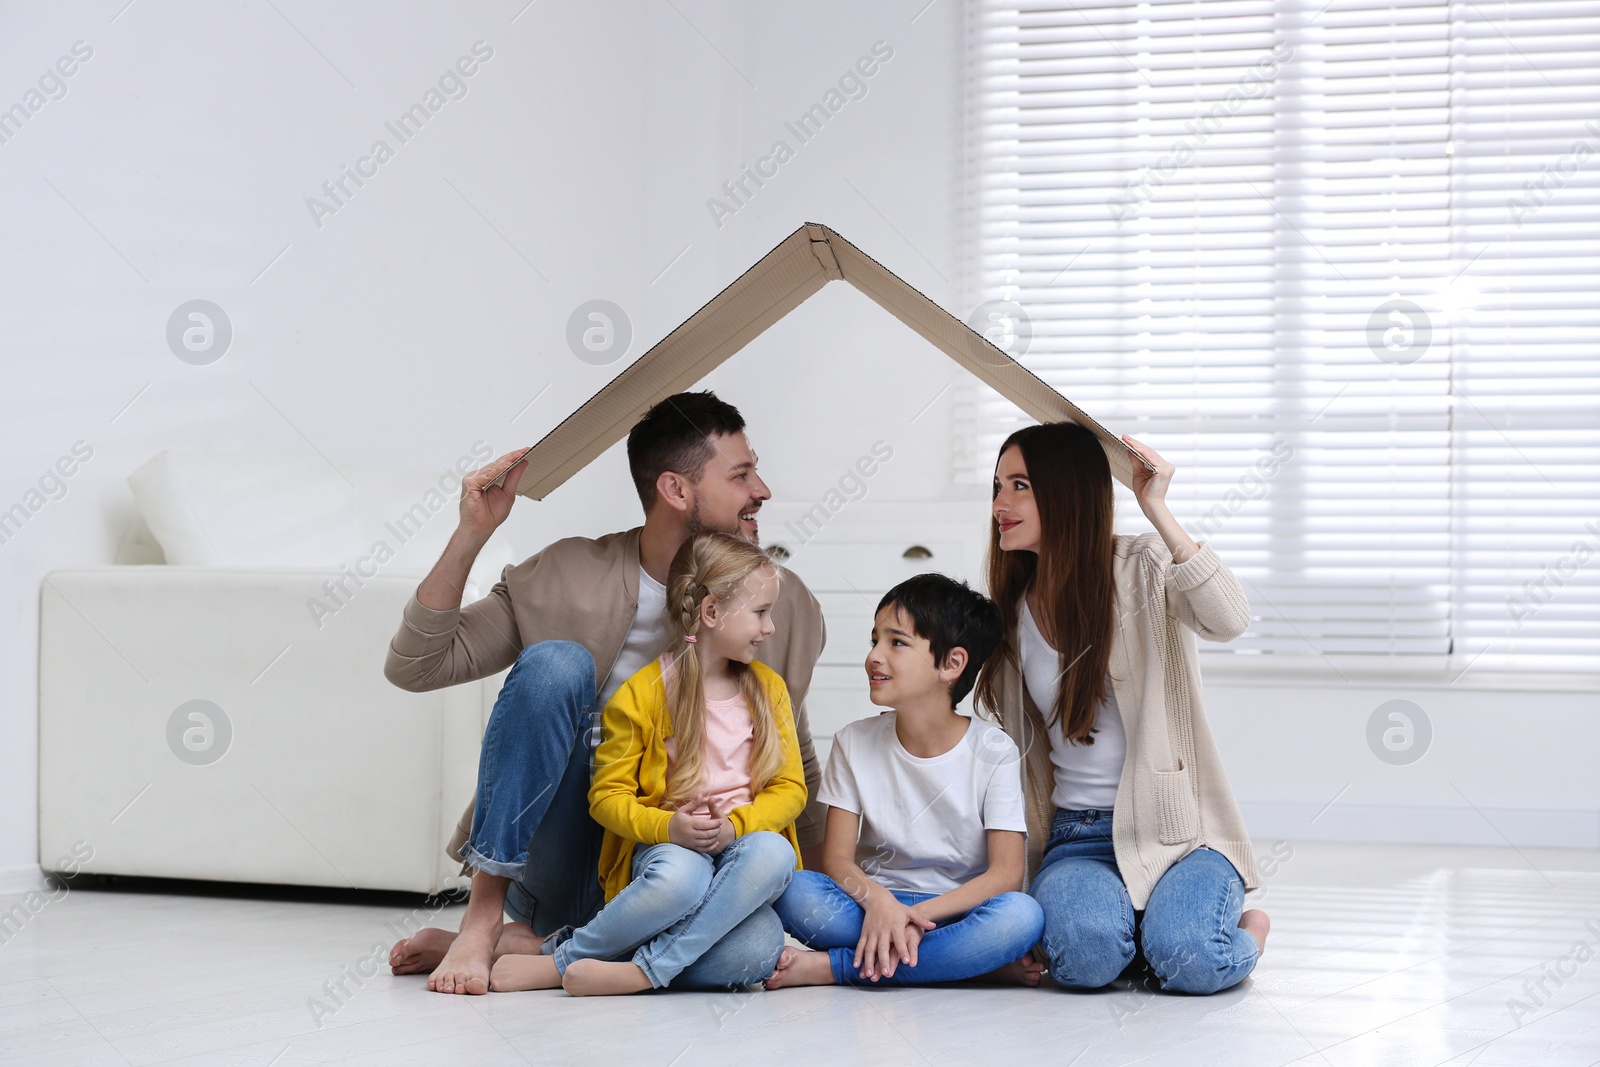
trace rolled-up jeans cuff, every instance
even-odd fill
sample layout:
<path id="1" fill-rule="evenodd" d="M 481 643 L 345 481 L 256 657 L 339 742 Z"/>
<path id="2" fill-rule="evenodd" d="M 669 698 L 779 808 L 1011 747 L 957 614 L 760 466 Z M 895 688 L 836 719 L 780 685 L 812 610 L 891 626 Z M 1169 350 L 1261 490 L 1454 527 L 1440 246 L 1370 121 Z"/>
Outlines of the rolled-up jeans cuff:
<path id="1" fill-rule="evenodd" d="M 543 940 L 541 946 L 541 954 L 549 956 L 555 955 L 556 950 L 570 939 L 575 929 L 570 924 L 559 928 L 548 935 Z"/>
<path id="2" fill-rule="evenodd" d="M 509 879 L 514 882 L 520 881 L 526 866 L 526 860 L 511 862 L 493 860 L 477 850 L 470 842 L 461 848 L 462 859 L 468 866 L 488 874 Z"/>
<path id="3" fill-rule="evenodd" d="M 568 967 L 574 959 L 570 946 L 570 927 L 565 935 L 548 953 L 552 958 L 560 974 L 564 976 Z"/>
<path id="4" fill-rule="evenodd" d="M 663 981 L 659 979 L 643 949 L 641 949 L 630 959 L 645 975 L 654 989 L 664 988 L 670 983 L 670 979 Z"/>

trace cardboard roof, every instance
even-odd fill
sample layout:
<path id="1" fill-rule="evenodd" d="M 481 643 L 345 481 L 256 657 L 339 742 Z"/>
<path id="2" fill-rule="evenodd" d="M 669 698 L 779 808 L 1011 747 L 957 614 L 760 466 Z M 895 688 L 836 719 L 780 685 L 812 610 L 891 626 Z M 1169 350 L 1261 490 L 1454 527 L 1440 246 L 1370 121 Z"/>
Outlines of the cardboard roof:
<path id="1" fill-rule="evenodd" d="M 1127 485 L 1131 475 L 1131 454 L 1118 438 L 1010 356 L 826 225 L 805 223 L 543 437 L 525 457 L 529 465 L 519 482 L 520 495 L 542 499 L 620 440 L 652 405 L 669 395 L 688 389 L 832 280 L 848 282 L 1031 417 L 1041 422 L 1070 420 L 1090 429 L 1102 440 L 1114 476 Z"/>

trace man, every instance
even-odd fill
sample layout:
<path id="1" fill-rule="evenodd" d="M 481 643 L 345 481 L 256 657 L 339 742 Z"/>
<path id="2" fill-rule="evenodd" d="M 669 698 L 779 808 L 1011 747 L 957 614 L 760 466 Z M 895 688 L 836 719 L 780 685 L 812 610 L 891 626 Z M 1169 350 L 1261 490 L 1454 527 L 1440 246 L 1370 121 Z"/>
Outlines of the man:
<path id="1" fill-rule="evenodd" d="M 708 392 L 669 396 L 650 409 L 628 434 L 628 465 L 646 515 L 644 526 L 602 538 L 564 538 L 506 572 L 487 597 L 463 608 L 460 603 L 468 571 L 488 538 L 509 514 L 525 463 L 515 465 L 500 486 L 487 486 L 515 452 L 464 478 L 459 523 L 441 557 L 407 605 L 384 667 L 386 678 L 403 689 L 425 691 L 489 676 L 511 665 L 483 737 L 476 798 L 458 826 L 448 851 L 472 871 L 472 894 L 458 935 L 431 927 L 395 944 L 389 961 L 396 975 L 430 970 L 429 989 L 447 993 L 486 994 L 493 960 L 503 952 L 537 953 L 543 938 L 562 926 L 585 924 L 602 904 L 597 868 L 601 832 L 587 812 L 598 712 L 627 678 L 666 650 L 665 581 L 671 560 L 684 541 L 700 529 L 718 529 L 758 543 L 758 509 L 769 498 L 737 410 Z M 814 796 L 820 775 L 803 700 L 825 637 L 819 604 L 799 578 L 784 570 L 772 618 L 776 629 L 758 657 L 783 677 L 791 693 L 808 790 Z M 804 849 L 820 847 L 823 826 L 819 806 L 809 803 L 797 826 Z"/>

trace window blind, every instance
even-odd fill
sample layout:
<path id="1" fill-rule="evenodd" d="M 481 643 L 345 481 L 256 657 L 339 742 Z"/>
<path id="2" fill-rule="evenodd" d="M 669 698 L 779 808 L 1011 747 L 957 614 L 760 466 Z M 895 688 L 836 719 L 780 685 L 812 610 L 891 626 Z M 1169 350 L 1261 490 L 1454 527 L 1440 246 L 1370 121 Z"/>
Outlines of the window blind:
<path id="1" fill-rule="evenodd" d="M 1453 669 L 1600 671 L 1600 75 L 1600 5 L 1590 0 L 1518 0 L 1514 3 L 1232 0 L 1055 5 L 971 1 L 969 56 L 973 324 L 1109 427 L 1145 439 L 1179 467 L 1168 502 L 1193 535 L 1214 545 L 1244 583 L 1256 620 L 1231 650 L 1246 654 L 1383 655 Z M 958 406 L 957 476 L 988 483 L 998 444 L 1022 416 L 976 382 Z M 1119 488 L 1119 527 L 1145 528 L 1132 497 Z"/>

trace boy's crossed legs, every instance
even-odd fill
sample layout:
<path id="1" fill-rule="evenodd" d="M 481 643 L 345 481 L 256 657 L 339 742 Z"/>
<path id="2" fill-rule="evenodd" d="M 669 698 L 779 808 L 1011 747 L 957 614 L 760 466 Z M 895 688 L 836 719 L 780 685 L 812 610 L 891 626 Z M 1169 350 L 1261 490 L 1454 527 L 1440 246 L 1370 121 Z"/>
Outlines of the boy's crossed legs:
<path id="1" fill-rule="evenodd" d="M 862 933 L 864 910 L 829 877 L 815 871 L 797 871 L 776 907 L 787 933 L 818 951 L 800 952 L 786 947 L 767 988 L 812 984 L 888 985 L 931 984 L 988 976 L 997 980 L 1038 985 L 1041 970 L 1026 959 L 1044 931 L 1044 914 L 1037 901 L 1024 893 L 1008 892 L 991 898 L 957 919 L 947 920 L 921 936 L 915 967 L 900 964 L 892 974 L 869 983 L 854 964 L 855 949 Z M 893 893 L 901 903 L 912 905 L 931 898 L 933 894 Z"/>

